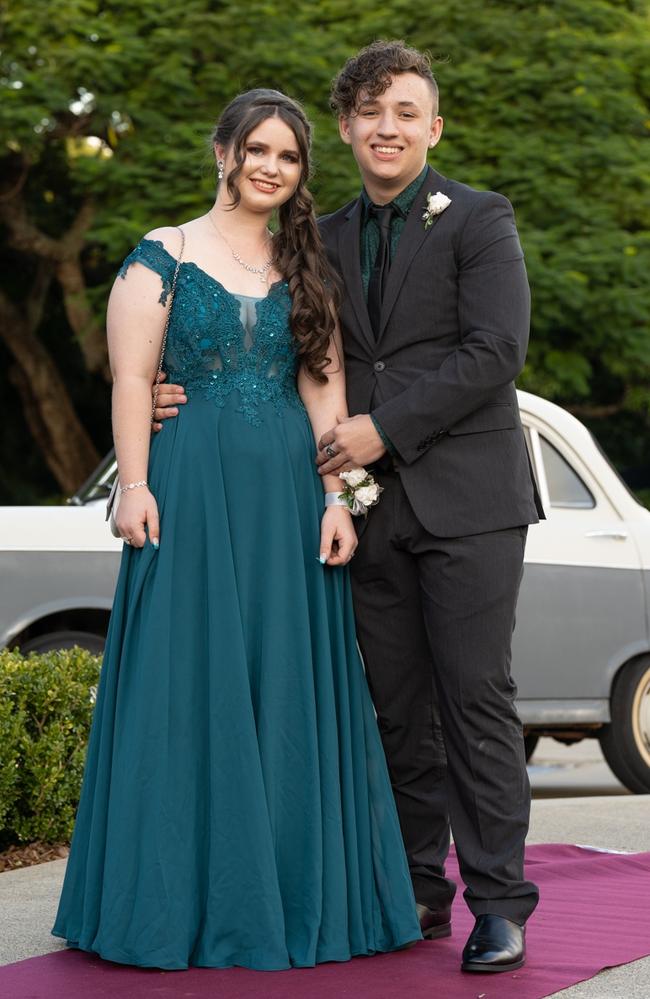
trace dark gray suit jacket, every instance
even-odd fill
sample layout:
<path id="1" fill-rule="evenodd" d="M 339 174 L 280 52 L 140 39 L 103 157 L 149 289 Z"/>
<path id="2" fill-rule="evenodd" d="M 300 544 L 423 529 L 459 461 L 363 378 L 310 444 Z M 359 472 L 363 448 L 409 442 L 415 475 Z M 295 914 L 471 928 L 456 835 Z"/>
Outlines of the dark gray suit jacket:
<path id="1" fill-rule="evenodd" d="M 372 412 L 397 450 L 396 464 L 405 490 L 419 521 L 430 533 L 442 537 L 469 535 L 537 522 L 543 512 L 536 490 L 520 421 L 514 382 L 524 364 L 529 332 L 530 294 L 512 208 L 506 197 L 490 192 L 479 192 L 430 170 L 405 223 L 386 287 L 378 341 L 371 330 L 361 279 L 360 260 L 361 199 L 356 200 L 318 222 L 332 264 L 344 280 L 344 297 L 340 313 L 346 361 L 347 390 L 350 415 Z M 423 217 L 428 192 L 446 194 L 452 201 L 426 230 Z"/>

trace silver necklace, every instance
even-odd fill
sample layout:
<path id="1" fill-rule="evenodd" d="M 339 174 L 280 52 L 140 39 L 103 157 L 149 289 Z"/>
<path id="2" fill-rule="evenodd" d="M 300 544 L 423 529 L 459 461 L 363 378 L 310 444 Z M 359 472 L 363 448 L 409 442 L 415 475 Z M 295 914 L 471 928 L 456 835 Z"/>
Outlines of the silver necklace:
<path id="1" fill-rule="evenodd" d="M 263 266 L 259 267 L 250 264 L 244 261 L 241 257 L 233 248 L 225 236 L 217 226 L 210 210 L 207 214 L 215 230 L 220 237 L 229 249 L 235 261 L 241 266 L 249 272 L 258 275 L 262 283 L 266 284 L 268 272 L 272 266 L 273 260 L 271 256 L 267 259 Z"/>

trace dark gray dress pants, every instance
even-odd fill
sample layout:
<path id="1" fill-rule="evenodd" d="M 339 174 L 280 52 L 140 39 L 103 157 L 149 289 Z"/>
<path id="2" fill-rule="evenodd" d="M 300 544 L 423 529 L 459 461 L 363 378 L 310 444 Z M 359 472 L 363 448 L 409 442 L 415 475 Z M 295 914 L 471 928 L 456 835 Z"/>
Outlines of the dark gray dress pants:
<path id="1" fill-rule="evenodd" d="M 468 906 L 474 914 L 494 913 L 523 924 L 538 902 L 538 888 L 523 877 L 524 842 L 529 823 L 530 789 L 526 771 L 522 727 L 514 706 L 516 688 L 510 674 L 510 647 L 523 565 L 526 526 L 454 539 L 433 537 L 418 522 L 396 472 L 376 471 L 376 478 L 386 489 L 360 529 L 360 543 L 351 565 L 357 630 L 390 773 L 417 901 L 436 909 L 449 905 L 456 888 L 444 875 L 451 824 Z"/>

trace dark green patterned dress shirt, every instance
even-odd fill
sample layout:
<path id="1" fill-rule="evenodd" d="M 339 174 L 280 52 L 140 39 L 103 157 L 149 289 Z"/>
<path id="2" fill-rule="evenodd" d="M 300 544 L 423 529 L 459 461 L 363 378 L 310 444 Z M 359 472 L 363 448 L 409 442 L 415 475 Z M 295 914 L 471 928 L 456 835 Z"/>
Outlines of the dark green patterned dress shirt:
<path id="1" fill-rule="evenodd" d="M 369 209 L 371 201 L 364 187 L 361 196 L 363 203 L 363 214 L 361 224 L 360 254 L 361 262 L 361 273 L 365 298 L 367 302 L 369 280 L 379 246 L 379 229 L 376 219 L 370 215 Z M 426 164 L 421 173 L 403 190 L 394 198 L 392 203 L 397 210 L 391 222 L 390 245 L 391 263 L 394 259 L 399 241 L 408 214 L 422 186 L 428 169 Z M 389 454 L 395 457 L 397 452 L 377 420 L 371 412 L 371 418 Z"/>
<path id="2" fill-rule="evenodd" d="M 370 276 L 379 245 L 379 229 L 376 219 L 369 214 L 370 199 L 364 187 L 361 196 L 363 203 L 363 214 L 361 222 L 361 239 L 360 246 L 362 280 L 366 301 Z M 397 211 L 392 220 L 390 245 L 391 255 L 391 262 L 394 260 L 399 240 L 408 214 L 417 196 L 424 181 L 428 169 L 426 165 L 422 171 L 392 202 Z M 423 210 L 427 207 L 423 203 Z"/>

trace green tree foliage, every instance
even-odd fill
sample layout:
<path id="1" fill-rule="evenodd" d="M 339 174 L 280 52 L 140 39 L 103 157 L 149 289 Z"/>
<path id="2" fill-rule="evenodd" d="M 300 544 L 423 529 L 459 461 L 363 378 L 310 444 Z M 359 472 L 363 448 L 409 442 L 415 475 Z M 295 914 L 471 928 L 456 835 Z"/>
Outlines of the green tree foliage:
<path id="1" fill-rule="evenodd" d="M 353 197 L 359 185 L 349 149 L 340 143 L 327 104 L 329 81 L 347 56 L 375 37 L 399 37 L 434 54 L 446 128 L 431 162 L 444 173 L 478 187 L 504 191 L 514 202 L 527 259 L 534 300 L 532 341 L 521 386 L 561 402 L 602 429 L 623 465 L 648 462 L 650 267 L 650 129 L 649 6 L 646 0 L 432 0 L 425 12 L 407 0 L 378 5 L 375 0 L 281 3 L 201 0 L 141 0 L 137 5 L 119 0 L 33 0 L 0 13 L 3 40 L 0 56 L 0 216 L 10 248 L 4 253 L 0 292 L 41 345 L 67 388 L 71 408 L 105 447 L 107 419 L 99 430 L 107 396 L 102 320 L 106 293 L 117 264 L 135 240 L 154 225 L 174 223 L 208 208 L 215 185 L 207 137 L 220 107 L 239 90 L 258 85 L 275 86 L 304 100 L 316 126 L 314 191 L 324 212 Z M 57 449 L 42 428 L 51 418 L 33 416 L 34 401 L 19 374 L 16 380 L 33 436 L 44 451 Z M 94 458 L 82 440 L 66 468 Z M 10 311 L 0 309 L 0 326 L 6 329 Z M 22 363 L 10 345 L 14 368 Z"/>

